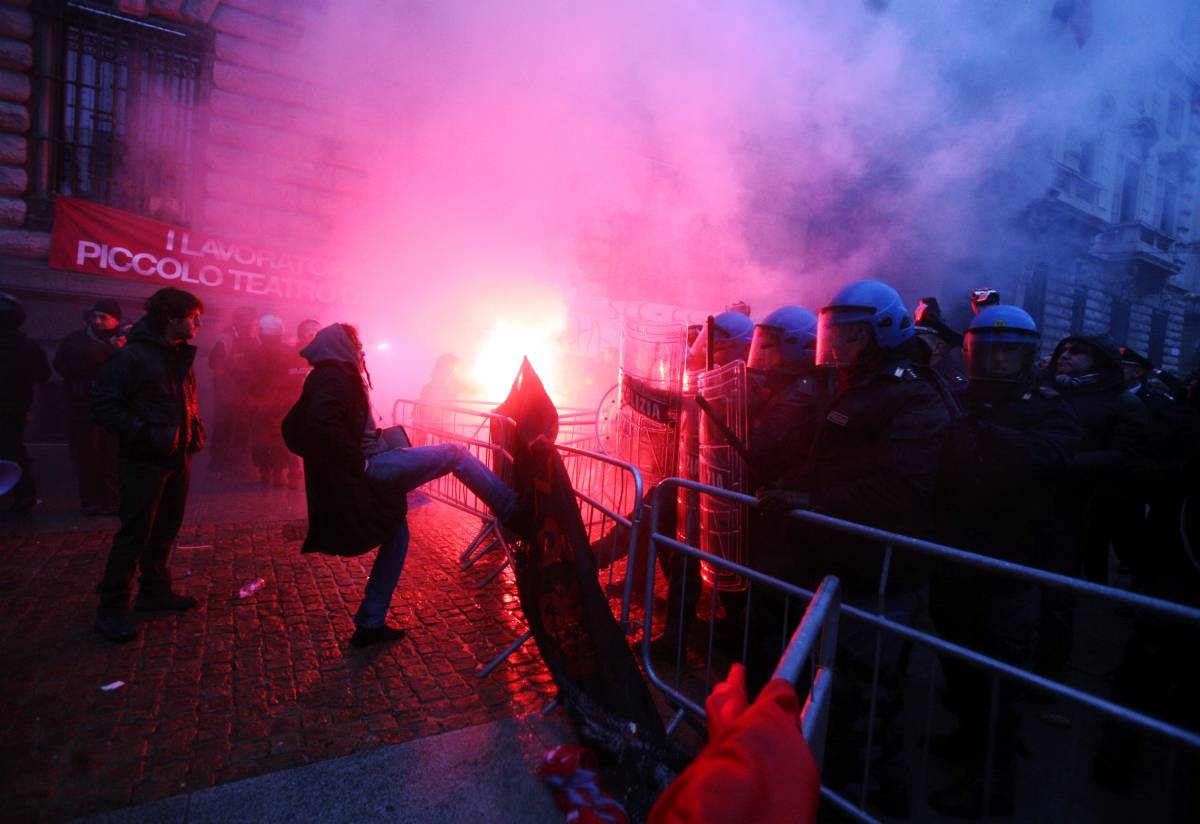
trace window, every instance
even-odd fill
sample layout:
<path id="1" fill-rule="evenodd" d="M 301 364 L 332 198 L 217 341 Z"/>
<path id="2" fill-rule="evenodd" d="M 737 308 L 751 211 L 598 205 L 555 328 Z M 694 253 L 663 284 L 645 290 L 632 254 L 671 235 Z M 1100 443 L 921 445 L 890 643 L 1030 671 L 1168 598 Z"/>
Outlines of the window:
<path id="1" fill-rule="evenodd" d="M 1086 177 L 1092 177 L 1094 173 L 1095 159 L 1095 142 L 1088 140 L 1082 140 L 1079 145 L 1079 154 L 1078 171 Z"/>
<path id="2" fill-rule="evenodd" d="M 207 39 L 201 34 L 167 27 L 158 23 L 131 19 L 77 3 L 67 3 L 61 20 L 60 107 L 55 189 L 60 194 L 78 196 L 172 222 L 188 223 L 190 195 L 197 176 L 197 141 L 199 110 L 207 93 Z"/>
<path id="3" fill-rule="evenodd" d="M 1045 305 L 1047 282 L 1047 273 L 1045 267 L 1037 266 L 1034 270 L 1025 291 L 1024 300 L 1024 308 L 1041 328 L 1044 323 L 1043 316 Z"/>
<path id="4" fill-rule="evenodd" d="M 1070 333 L 1075 336 L 1083 332 L 1083 327 L 1086 314 L 1088 291 L 1087 287 L 1081 286 L 1075 289 L 1073 297 Z"/>
<path id="5" fill-rule="evenodd" d="M 1169 137 L 1180 138 L 1183 132 L 1183 125 L 1185 112 L 1184 101 L 1181 97 L 1173 94 L 1169 98 L 1166 126 L 1166 131 Z"/>
<path id="6" fill-rule="evenodd" d="M 1130 301 L 1114 296 L 1112 303 L 1110 317 L 1110 326 L 1109 333 L 1118 344 L 1125 344 L 1128 334 L 1131 311 Z"/>
<path id="7" fill-rule="evenodd" d="M 1167 181 L 1163 185 L 1163 197 L 1160 215 L 1159 228 L 1164 234 L 1174 235 L 1177 227 L 1177 213 L 1178 191 L 1177 187 L 1174 183 Z"/>
<path id="8" fill-rule="evenodd" d="M 1167 313 L 1156 309 L 1152 314 L 1150 336 L 1147 357 L 1153 364 L 1162 365 L 1167 329 Z"/>
<path id="9" fill-rule="evenodd" d="M 1125 171 L 1121 194 L 1121 198 L 1119 214 L 1119 222 L 1130 222 L 1137 219 L 1137 203 L 1141 172 L 1141 168 L 1139 164 L 1132 162 L 1126 162 Z"/>

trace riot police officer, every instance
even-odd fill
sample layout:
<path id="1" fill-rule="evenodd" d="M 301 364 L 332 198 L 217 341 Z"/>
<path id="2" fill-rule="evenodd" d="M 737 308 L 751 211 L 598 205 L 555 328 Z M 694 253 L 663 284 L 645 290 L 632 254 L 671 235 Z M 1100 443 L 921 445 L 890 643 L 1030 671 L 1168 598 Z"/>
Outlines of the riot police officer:
<path id="1" fill-rule="evenodd" d="M 1070 406 L 1056 390 L 1036 383 L 1035 364 L 1040 336 L 1033 319 L 1023 309 L 1008 304 L 983 307 L 965 334 L 964 361 L 969 383 L 962 398 L 972 450 L 949 452 L 944 490 L 955 532 L 943 537 L 953 545 L 1025 565 L 1040 563 L 1051 529 L 1055 487 L 1065 473 L 1082 432 Z M 929 610 L 939 632 L 946 639 L 1015 665 L 1027 664 L 1037 623 L 1038 595 L 1035 586 L 1018 580 L 978 575 L 956 567 L 938 568 L 932 579 Z M 941 743 L 944 753 L 966 768 L 963 775 L 931 796 L 931 805 L 944 814 L 973 817 L 983 816 L 983 780 L 991 690 L 990 677 L 949 657 L 941 661 L 947 684 L 946 701 L 960 722 L 957 734 Z M 1002 682 L 998 696 L 991 812 L 1005 814 L 1012 809 L 1013 767 L 1019 716 L 1015 708 L 1016 690 Z"/>
<path id="2" fill-rule="evenodd" d="M 930 504 L 936 490 L 950 414 L 940 393 L 913 368 L 915 326 L 896 290 L 878 281 L 864 280 L 845 286 L 818 315 L 816 363 L 836 370 L 836 378 L 816 432 L 812 451 L 804 463 L 785 474 L 779 486 L 759 493 L 765 507 L 790 508 L 803 505 L 840 519 L 919 536 L 927 535 L 932 522 Z M 895 635 L 884 635 L 877 653 L 874 628 L 849 620 L 839 630 L 839 669 L 830 728 L 840 731 L 830 742 L 827 773 L 834 787 L 854 792 L 861 788 L 867 720 L 876 655 L 879 664 L 875 727 L 871 736 L 869 801 L 892 815 L 907 814 L 909 784 L 900 723 L 905 645 Z M 844 602 L 876 612 L 881 584 L 886 588 L 881 613 L 892 621 L 911 624 L 918 608 L 923 580 L 919 567 L 899 553 L 886 570 L 884 548 L 871 540 L 813 527 L 803 553 L 795 553 L 792 578 L 812 589 L 825 574 L 837 575 L 843 582 Z"/>

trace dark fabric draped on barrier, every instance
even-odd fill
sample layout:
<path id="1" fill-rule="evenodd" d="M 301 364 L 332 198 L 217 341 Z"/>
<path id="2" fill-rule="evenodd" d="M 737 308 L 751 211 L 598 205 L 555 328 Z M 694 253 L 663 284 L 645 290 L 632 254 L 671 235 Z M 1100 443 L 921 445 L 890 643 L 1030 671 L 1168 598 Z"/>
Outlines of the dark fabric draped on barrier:
<path id="1" fill-rule="evenodd" d="M 667 741 L 665 729 L 641 672 L 599 584 L 597 570 L 567 472 L 553 442 L 558 416 L 533 368 L 525 360 L 508 398 L 496 411 L 516 420 L 518 436 L 514 450 L 515 480 L 518 491 L 532 509 L 532 526 L 512 550 L 519 598 L 531 632 L 559 690 L 560 699 L 576 723 L 580 740 L 600 753 L 608 789 L 623 800 L 632 815 L 643 814 L 686 761 Z"/>

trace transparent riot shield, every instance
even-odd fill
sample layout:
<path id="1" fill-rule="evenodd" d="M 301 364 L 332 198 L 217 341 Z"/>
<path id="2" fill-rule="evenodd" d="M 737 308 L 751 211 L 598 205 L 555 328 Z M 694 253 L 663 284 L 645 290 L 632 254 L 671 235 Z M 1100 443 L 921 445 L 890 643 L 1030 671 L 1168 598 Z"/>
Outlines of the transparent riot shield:
<path id="1" fill-rule="evenodd" d="M 686 326 L 681 323 L 649 323 L 626 318 L 622 328 L 615 445 L 616 458 L 636 465 L 643 476 L 644 488 L 648 493 L 660 481 L 675 474 L 678 454 L 681 389 L 686 351 Z"/>
<path id="2" fill-rule="evenodd" d="M 695 407 L 699 413 L 698 438 L 698 479 L 701 483 L 743 493 L 748 492 L 748 468 L 742 454 L 731 442 L 731 435 L 744 448 L 748 438 L 747 375 L 745 362 L 737 361 L 696 375 L 696 393 L 706 401 L 705 408 Z M 698 503 L 700 548 L 704 551 L 748 567 L 747 505 L 723 501 L 702 494 Z M 720 591 L 741 591 L 747 587 L 743 577 L 702 564 L 703 578 Z"/>

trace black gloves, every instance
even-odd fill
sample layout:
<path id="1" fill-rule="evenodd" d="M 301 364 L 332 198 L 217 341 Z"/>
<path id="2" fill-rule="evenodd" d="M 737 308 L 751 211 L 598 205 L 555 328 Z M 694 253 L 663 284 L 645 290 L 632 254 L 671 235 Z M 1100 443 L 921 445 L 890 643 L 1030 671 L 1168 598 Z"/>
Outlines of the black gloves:
<path id="1" fill-rule="evenodd" d="M 757 496 L 762 510 L 772 512 L 781 512 L 796 509 L 805 509 L 811 507 L 811 497 L 809 493 L 797 490 L 787 490 L 774 487 L 768 487 L 759 490 Z"/>

